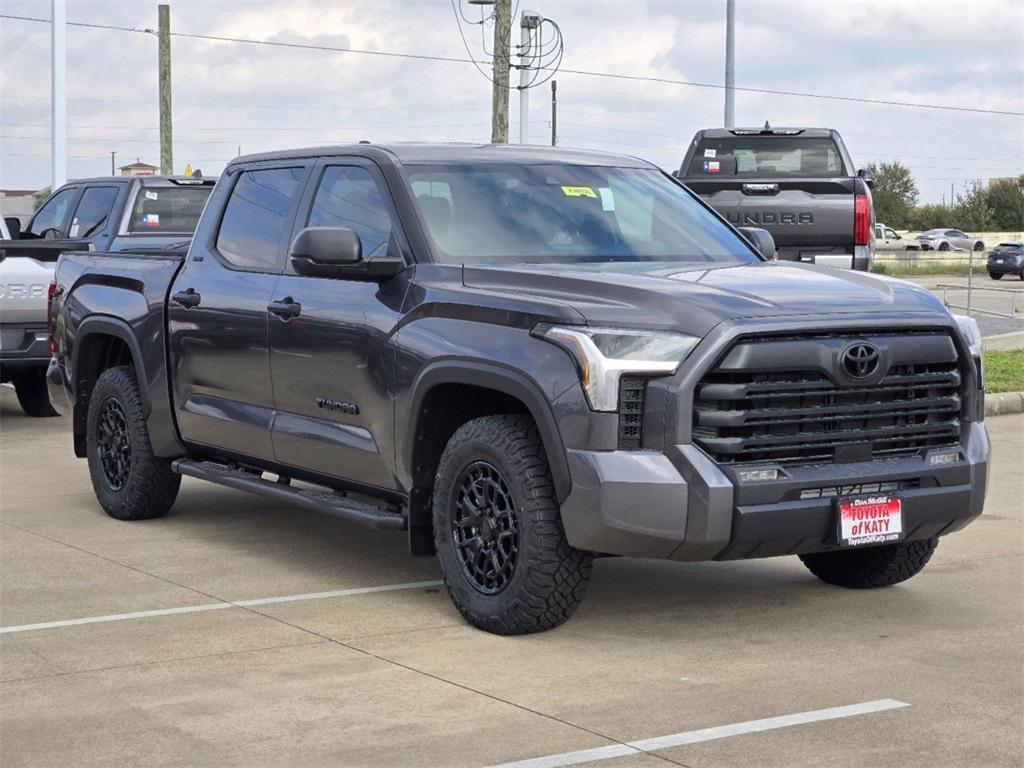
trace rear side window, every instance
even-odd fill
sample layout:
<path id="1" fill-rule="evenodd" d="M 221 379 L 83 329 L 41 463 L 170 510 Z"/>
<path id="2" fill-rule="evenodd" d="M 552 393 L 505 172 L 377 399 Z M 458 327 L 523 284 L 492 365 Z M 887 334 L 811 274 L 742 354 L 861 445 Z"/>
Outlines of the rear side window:
<path id="1" fill-rule="evenodd" d="M 81 198 L 71 223 L 68 234 L 70 238 L 88 238 L 100 231 L 108 223 L 117 194 L 117 188 L 110 186 L 87 188 Z"/>
<path id="2" fill-rule="evenodd" d="M 845 175 L 842 160 L 834 140 L 826 137 L 731 136 L 717 139 L 707 138 L 700 141 L 689 169 L 689 175 L 699 177 L 746 177 L 751 178 L 785 176 L 820 178 L 833 178 Z"/>
<path id="3" fill-rule="evenodd" d="M 193 234 L 207 199 L 212 191 L 212 186 L 206 185 L 191 186 L 145 187 L 140 190 L 135 203 L 129 227 L 130 232 L 141 233 Z"/>
<path id="4" fill-rule="evenodd" d="M 360 236 L 363 258 L 369 260 L 381 254 L 387 248 L 392 226 L 389 212 L 379 188 L 371 173 L 364 168 L 356 166 L 333 166 L 326 169 L 312 206 L 308 226 L 329 226 L 350 228 Z"/>
<path id="5" fill-rule="evenodd" d="M 31 223 L 28 233 L 29 237 L 47 237 L 54 238 L 63 236 L 63 226 L 66 220 L 70 205 L 77 190 L 73 188 L 61 190 L 51 197 L 36 214 Z"/>
<path id="6" fill-rule="evenodd" d="M 282 239 L 287 226 L 288 211 L 306 170 L 302 167 L 246 171 L 241 173 L 231 193 L 221 223 L 216 244 L 217 250 L 230 265 L 243 269 L 270 270 L 276 268 Z"/>

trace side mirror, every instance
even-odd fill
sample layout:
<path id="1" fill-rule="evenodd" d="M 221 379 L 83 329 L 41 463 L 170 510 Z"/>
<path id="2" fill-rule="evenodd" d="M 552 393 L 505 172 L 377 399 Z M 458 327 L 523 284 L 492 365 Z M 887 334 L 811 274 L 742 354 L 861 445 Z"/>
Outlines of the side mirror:
<path id="1" fill-rule="evenodd" d="M 404 270 L 406 264 L 400 259 L 386 258 L 362 261 L 362 244 L 358 234 L 352 229 L 340 227 L 308 227 L 301 230 L 295 238 L 290 249 L 290 262 L 297 275 L 371 281 L 378 281 L 392 276 Z"/>
<path id="2" fill-rule="evenodd" d="M 858 176 L 863 179 L 866 185 L 869 189 L 874 187 L 875 181 L 875 177 L 872 171 L 866 168 L 862 168 L 857 173 Z"/>
<path id="3" fill-rule="evenodd" d="M 19 239 L 21 234 L 21 223 L 19 218 L 15 217 L 5 217 L 4 220 L 11 237 L 11 239 Z"/>
<path id="4" fill-rule="evenodd" d="M 757 251 L 767 260 L 775 260 L 777 253 L 777 248 L 773 237 L 766 229 L 751 227 L 739 227 L 738 230 Z"/>

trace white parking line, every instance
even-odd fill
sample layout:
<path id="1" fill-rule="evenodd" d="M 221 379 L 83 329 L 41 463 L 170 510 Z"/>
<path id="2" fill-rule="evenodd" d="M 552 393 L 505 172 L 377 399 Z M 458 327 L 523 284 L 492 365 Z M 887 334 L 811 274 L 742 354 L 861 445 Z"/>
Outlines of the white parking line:
<path id="1" fill-rule="evenodd" d="M 437 580 L 429 581 L 346 589 L 332 591 L 253 599 L 230 602 L 218 602 L 198 605 L 64 620 L 0 627 L 0 634 L 6 634 L 98 623 L 122 621 L 146 618 L 226 609 L 237 607 L 251 607 L 282 603 L 352 596 L 373 593 L 441 586 L 444 582 Z"/>
<path id="2" fill-rule="evenodd" d="M 839 719 L 906 707 L 911 705 L 892 699 L 883 699 L 862 703 L 779 716 L 684 732 L 620 744 L 500 764 L 489 768 L 557 768 L 631 755 L 685 745 L 823 721 Z"/>

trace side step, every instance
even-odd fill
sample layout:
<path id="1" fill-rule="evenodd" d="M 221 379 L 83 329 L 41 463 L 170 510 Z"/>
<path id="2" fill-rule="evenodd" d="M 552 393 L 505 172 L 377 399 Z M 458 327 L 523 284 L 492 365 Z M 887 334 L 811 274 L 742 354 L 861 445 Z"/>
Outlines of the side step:
<path id="1" fill-rule="evenodd" d="M 178 459 L 172 463 L 172 469 L 179 474 L 254 493 L 283 502 L 292 504 L 378 529 L 393 530 L 406 530 L 407 519 L 399 514 L 384 511 L 372 505 L 351 500 L 339 493 L 328 490 L 291 488 L 288 484 L 265 480 L 254 473 L 207 461 L 195 461 L 187 459 Z"/>

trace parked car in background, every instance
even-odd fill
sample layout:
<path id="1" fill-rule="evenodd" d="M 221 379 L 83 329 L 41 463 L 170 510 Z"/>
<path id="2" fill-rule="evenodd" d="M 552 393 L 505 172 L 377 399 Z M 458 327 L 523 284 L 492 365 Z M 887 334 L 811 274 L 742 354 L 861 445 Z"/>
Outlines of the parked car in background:
<path id="1" fill-rule="evenodd" d="M 23 231 L 15 218 L 7 221 L 0 245 L 0 381 L 13 383 L 24 413 L 33 416 L 57 415 L 46 397 L 45 372 L 50 357 L 46 329 L 48 288 L 53 278 L 55 264 L 62 252 L 93 250 L 102 251 L 164 252 L 177 250 L 184 253 L 215 180 L 192 177 L 104 177 L 73 181 L 57 189 L 36 212 Z"/>
<path id="2" fill-rule="evenodd" d="M 740 235 L 682 185 L 643 160 L 528 145 L 360 145 L 277 152 L 233 159 L 211 197 L 187 255 L 69 254 L 59 260 L 51 317 L 56 354 L 48 372 L 52 396 L 70 411 L 75 455 L 86 458 L 96 497 L 109 516 L 126 521 L 160 517 L 173 505 L 183 474 L 382 529 L 406 530 L 412 554 L 437 554 L 450 597 L 469 623 L 500 635 L 543 631 L 567 621 L 583 598 L 596 554 L 694 561 L 796 555 L 824 582 L 856 589 L 887 587 L 924 569 L 939 540 L 981 515 L 990 451 L 984 424 L 980 333 L 973 319 L 953 317 L 929 290 L 906 281 L 775 261 L 772 237 L 761 229 Z"/>
<path id="3" fill-rule="evenodd" d="M 992 279 L 999 280 L 1005 275 L 1016 275 L 1020 280 L 1024 280 L 1024 241 L 1009 241 L 997 245 L 988 255 L 987 270 Z"/>
<path id="4" fill-rule="evenodd" d="M 874 215 L 870 189 L 874 179 L 868 170 L 857 171 L 841 138 L 837 131 L 826 128 L 772 128 L 766 124 L 764 128 L 742 129 L 709 129 L 697 131 L 676 176 L 733 225 L 768 229 L 777 244 L 779 259 L 869 271 L 874 251 Z"/>
<path id="5" fill-rule="evenodd" d="M 893 240 L 902 240 L 902 236 L 892 228 L 884 224 L 876 223 L 875 226 L 875 239 L 878 240 L 888 241 Z"/>
<path id="6" fill-rule="evenodd" d="M 921 233 L 915 238 L 915 242 L 907 245 L 907 250 L 923 250 L 946 251 L 952 250 L 983 251 L 985 247 L 982 239 L 955 229 L 940 229 L 927 230 Z"/>

